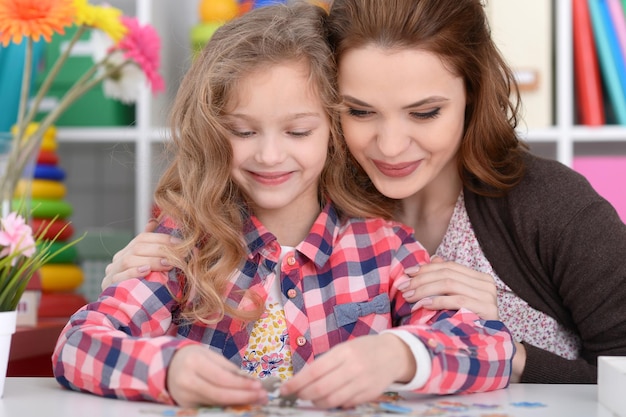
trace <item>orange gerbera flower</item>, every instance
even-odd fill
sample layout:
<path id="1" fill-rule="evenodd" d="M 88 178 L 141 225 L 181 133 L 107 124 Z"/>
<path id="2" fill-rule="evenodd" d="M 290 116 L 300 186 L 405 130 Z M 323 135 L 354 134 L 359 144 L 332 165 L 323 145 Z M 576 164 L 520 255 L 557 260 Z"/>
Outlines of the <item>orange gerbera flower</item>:
<path id="1" fill-rule="evenodd" d="M 42 37 L 49 42 L 53 33 L 64 33 L 64 27 L 71 26 L 74 22 L 76 11 L 72 0 L 1 0 L 0 5 L 0 40 L 5 47 L 12 41 L 17 44 L 21 43 L 23 37 L 29 37 L 36 41 Z"/>

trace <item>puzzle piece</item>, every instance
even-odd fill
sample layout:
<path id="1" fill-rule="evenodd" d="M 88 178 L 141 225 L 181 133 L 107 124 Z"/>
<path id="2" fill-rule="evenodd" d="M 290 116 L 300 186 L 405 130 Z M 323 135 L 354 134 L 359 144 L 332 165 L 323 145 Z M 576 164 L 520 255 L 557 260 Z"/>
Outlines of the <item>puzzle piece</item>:
<path id="1" fill-rule="evenodd" d="M 278 393 L 280 385 L 282 384 L 282 380 L 280 378 L 273 376 L 268 377 L 261 380 L 263 388 L 267 391 L 270 396 L 270 399 L 279 398 L 279 407 L 294 407 L 296 403 L 297 399 L 297 395 L 293 394 L 287 396 L 283 396 Z"/>

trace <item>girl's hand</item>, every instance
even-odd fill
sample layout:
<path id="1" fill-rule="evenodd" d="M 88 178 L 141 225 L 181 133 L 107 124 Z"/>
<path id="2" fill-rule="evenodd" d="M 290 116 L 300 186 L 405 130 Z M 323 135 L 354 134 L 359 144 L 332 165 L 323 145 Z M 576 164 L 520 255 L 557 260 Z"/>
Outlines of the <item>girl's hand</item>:
<path id="1" fill-rule="evenodd" d="M 109 286 L 127 279 L 146 276 L 152 271 L 166 271 L 172 269 L 167 260 L 167 253 L 165 249 L 168 245 L 172 245 L 175 239 L 168 235 L 159 233 L 152 233 L 157 225 L 156 221 L 152 220 L 146 225 L 144 233 L 138 235 L 122 249 L 114 255 L 111 263 L 107 266 L 105 272 L 106 274 L 101 284 L 102 291 Z"/>
<path id="2" fill-rule="evenodd" d="M 221 406 L 251 404 L 265 404 L 268 400 L 268 395 L 257 378 L 241 374 L 236 366 L 221 355 L 201 345 L 190 345 L 179 349 L 172 358 L 167 373 L 167 388 L 172 398 L 181 407 L 196 407 L 205 405 L 217 405 Z"/>
<path id="3" fill-rule="evenodd" d="M 320 408 L 351 407 L 376 399 L 395 381 L 409 382 L 416 373 L 415 360 L 408 346 L 399 338 L 392 334 L 375 335 L 362 336 L 340 344 L 334 347 L 306 367 L 292 378 L 281 385 L 280 390 L 281 395 L 296 394 L 298 398 L 312 401 L 315 406 Z"/>
<path id="4" fill-rule="evenodd" d="M 451 261 L 446 261 L 436 256 L 432 258 L 431 263 L 414 268 L 406 268 L 405 273 L 411 278 L 410 282 L 403 287 L 399 287 L 405 299 L 410 302 L 418 302 L 414 308 L 422 307 L 431 310 L 439 310 L 446 309 L 457 310 L 461 308 L 465 308 L 475 313 L 481 318 L 487 320 L 499 320 L 496 286 L 493 277 L 488 274 L 479 272 Z"/>

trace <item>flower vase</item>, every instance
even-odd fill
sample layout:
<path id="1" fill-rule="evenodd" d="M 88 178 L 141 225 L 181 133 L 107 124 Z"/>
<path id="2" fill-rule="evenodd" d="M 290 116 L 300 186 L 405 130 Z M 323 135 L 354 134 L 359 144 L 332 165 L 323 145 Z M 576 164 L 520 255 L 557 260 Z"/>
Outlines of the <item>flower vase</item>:
<path id="1" fill-rule="evenodd" d="M 4 389 L 7 372 L 12 336 L 16 330 L 17 311 L 7 311 L 5 312 L 0 312 L 0 398 L 4 397 Z"/>

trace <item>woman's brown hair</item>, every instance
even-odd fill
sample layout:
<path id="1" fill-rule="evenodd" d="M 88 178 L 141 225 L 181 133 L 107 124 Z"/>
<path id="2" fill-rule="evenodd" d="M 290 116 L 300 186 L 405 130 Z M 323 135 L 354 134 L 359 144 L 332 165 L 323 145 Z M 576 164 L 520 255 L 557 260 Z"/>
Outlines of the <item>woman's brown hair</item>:
<path id="1" fill-rule="evenodd" d="M 185 276 L 183 292 L 179 300 L 183 316 L 191 320 L 207 322 L 220 320 L 224 314 L 243 319 L 253 319 L 261 305 L 254 311 L 242 311 L 225 303 L 225 292 L 229 279 L 242 266 L 246 256 L 242 230 L 247 211 L 245 197 L 231 177 L 232 150 L 224 115 L 229 102 L 241 79 L 256 70 L 271 71 L 273 66 L 287 62 L 304 62 L 310 70 L 310 86 L 320 97 L 331 126 L 328 155 L 319 184 L 320 205 L 329 197 L 341 215 L 356 217 L 391 216 L 391 203 L 372 188 L 365 191 L 345 162 L 347 158 L 347 149 L 340 135 L 338 113 L 339 98 L 336 87 L 336 67 L 333 54 L 327 42 L 325 20 L 328 14 L 321 8 L 302 1 L 261 7 L 225 24 L 217 30 L 184 77 L 174 102 L 170 120 L 172 137 L 168 149 L 172 160 L 155 190 L 155 202 L 165 216 L 172 218 L 180 230 L 183 241 L 174 254 L 175 265 Z"/>
<path id="2" fill-rule="evenodd" d="M 465 129 L 458 155 L 458 170 L 465 186 L 480 194 L 494 196 L 501 195 L 520 181 L 525 169 L 523 158 L 528 146 L 521 142 L 515 132 L 520 104 L 518 89 L 513 74 L 492 40 L 484 8 L 480 0 L 333 0 L 328 21 L 329 39 L 339 63 L 345 51 L 370 45 L 391 49 L 404 48 L 424 50 L 438 55 L 453 73 L 464 78 L 467 98 L 465 117 Z"/>

